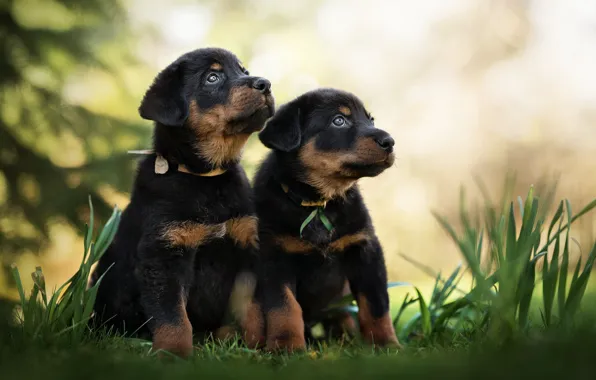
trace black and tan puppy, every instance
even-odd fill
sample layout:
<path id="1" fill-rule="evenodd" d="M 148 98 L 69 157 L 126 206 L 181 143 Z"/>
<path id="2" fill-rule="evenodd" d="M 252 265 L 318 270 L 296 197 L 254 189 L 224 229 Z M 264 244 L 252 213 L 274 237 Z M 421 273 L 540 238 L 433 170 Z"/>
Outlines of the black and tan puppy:
<path id="1" fill-rule="evenodd" d="M 249 346 L 257 345 L 257 340 L 266 340 L 267 349 L 302 350 L 305 346 L 305 325 L 317 318 L 330 301 L 342 293 L 346 279 L 358 303 L 360 331 L 365 341 L 378 345 L 399 344 L 390 318 L 386 271 L 382 249 L 377 238 L 368 212 L 356 184 L 359 178 L 377 176 L 394 163 L 393 147 L 394 141 L 388 133 L 375 127 L 373 119 L 358 98 L 351 94 L 333 89 L 320 89 L 305 94 L 281 107 L 259 135 L 264 145 L 273 150 L 267 157 L 257 173 L 254 186 L 257 214 L 259 218 L 260 261 L 255 299 L 248 310 L 250 324 L 245 326 Z M 266 320 L 259 320 L 258 316 L 263 314 Z"/>
<path id="2" fill-rule="evenodd" d="M 209 48 L 192 51 L 182 56 L 162 71 L 148 90 L 139 108 L 141 117 L 154 121 L 154 153 L 140 161 L 129 206 L 123 213 L 119 229 L 112 245 L 100 261 L 92 277 L 92 283 L 108 269 L 100 286 L 95 306 L 96 322 L 114 327 L 119 331 L 152 337 L 154 349 L 164 349 L 186 357 L 192 352 L 193 333 L 213 332 L 222 326 L 233 284 L 239 272 L 246 269 L 257 245 L 257 227 L 250 185 L 244 171 L 239 164 L 243 147 L 251 134 L 260 130 L 273 112 L 274 104 L 268 80 L 250 75 L 233 54 L 223 49 Z"/>

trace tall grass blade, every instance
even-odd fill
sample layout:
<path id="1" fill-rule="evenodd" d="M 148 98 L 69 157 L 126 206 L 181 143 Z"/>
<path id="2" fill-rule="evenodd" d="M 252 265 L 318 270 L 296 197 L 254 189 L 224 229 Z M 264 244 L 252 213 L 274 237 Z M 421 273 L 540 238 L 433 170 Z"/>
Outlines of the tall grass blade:
<path id="1" fill-rule="evenodd" d="M 593 266 L 594 262 L 596 259 L 596 244 L 595 242 L 589 255 L 583 270 L 579 277 L 574 276 L 574 280 L 571 284 L 565 308 L 565 322 L 569 323 L 579 308 L 582 297 L 583 298 Z M 579 262 L 576 270 L 579 268 Z"/>
<path id="2" fill-rule="evenodd" d="M 396 329 L 402 316 L 404 311 L 412 304 L 417 302 L 419 300 L 409 298 L 411 294 L 407 293 L 403 300 L 399 310 L 398 311 L 398 312 L 393 320 L 393 324 Z"/>
<path id="3" fill-rule="evenodd" d="M 99 236 L 95 244 L 96 248 L 95 254 L 92 258 L 92 263 L 97 262 L 103 255 L 108 248 L 113 239 L 114 238 L 119 226 L 121 214 L 120 210 L 116 207 L 115 207 L 111 216 L 106 223 Z"/>
<path id="4" fill-rule="evenodd" d="M 581 217 L 595 208 L 596 208 L 596 199 L 594 199 L 594 200 L 584 207 L 579 213 L 572 217 L 570 221 L 563 227 L 558 229 L 560 230 L 554 235 L 556 236 L 551 237 L 550 238 L 540 250 L 541 251 L 546 250 L 547 247 L 554 241 L 555 237 L 562 232 L 570 227 L 574 221 L 575 221 Z"/>
<path id="5" fill-rule="evenodd" d="M 86 225 L 86 230 L 84 244 L 84 249 L 83 258 L 82 262 L 85 262 L 89 253 L 90 244 L 93 236 L 94 228 L 94 210 L 90 195 L 89 194 L 88 200 L 90 212 L 90 218 L 89 225 Z"/>
<path id="6" fill-rule="evenodd" d="M 20 275 L 19 271 L 16 265 L 12 263 L 11 267 L 11 271 L 19 294 L 20 302 L 24 314 L 26 310 L 26 307 L 27 303 L 25 294 Z"/>
<path id="7" fill-rule="evenodd" d="M 418 300 L 420 308 L 421 322 L 422 333 L 423 333 L 425 337 L 429 337 L 431 333 L 432 329 L 431 323 L 430 312 L 428 307 L 421 293 L 417 287 L 415 287 L 418 296 Z"/>
<path id="8" fill-rule="evenodd" d="M 478 280 L 485 277 L 484 276 L 480 267 L 480 262 L 478 261 L 474 250 L 470 250 L 467 246 L 460 241 L 456 234 L 454 230 L 445 218 L 434 212 L 433 211 L 433 215 L 439 223 L 452 239 L 459 247 L 462 254 L 472 272 L 473 276 Z"/>
<path id="9" fill-rule="evenodd" d="M 555 243 L 553 253 L 550 263 L 550 269 L 547 264 L 548 273 L 543 271 L 543 296 L 544 314 L 547 328 L 552 322 L 552 311 L 555 297 L 555 293 L 559 271 L 558 261 L 560 248 L 560 239 L 558 234 Z"/>
<path id="10" fill-rule="evenodd" d="M 559 273 L 558 294 L 558 301 L 559 317 L 563 316 L 565 312 L 565 308 L 567 287 L 567 282 L 569 259 L 569 229 L 566 234 L 565 244 L 563 250 L 561 265 Z"/>

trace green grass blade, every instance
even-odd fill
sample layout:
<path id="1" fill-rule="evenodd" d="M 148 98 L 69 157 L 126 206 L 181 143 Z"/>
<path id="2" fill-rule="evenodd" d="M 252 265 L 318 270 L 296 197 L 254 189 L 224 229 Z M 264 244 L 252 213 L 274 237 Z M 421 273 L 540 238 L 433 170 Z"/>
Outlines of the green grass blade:
<path id="1" fill-rule="evenodd" d="M 441 282 L 442 282 L 441 273 L 439 272 L 436 277 L 435 280 L 429 303 L 429 308 L 432 309 L 434 308 L 438 300 L 438 299 L 440 292 L 439 290 Z"/>
<path id="2" fill-rule="evenodd" d="M 567 286 L 568 266 L 569 262 L 569 229 L 566 234 L 565 244 L 563 250 L 562 259 L 559 273 L 558 294 L 558 301 L 559 317 L 563 316 L 565 311 L 566 298 Z"/>
<path id="3" fill-rule="evenodd" d="M 536 261 L 532 259 L 528 264 L 520 280 L 519 289 L 518 312 L 518 326 L 523 329 L 527 327 L 528 325 L 529 312 L 533 293 L 535 286 L 535 269 Z"/>
<path id="4" fill-rule="evenodd" d="M 103 255 L 113 240 L 117 232 L 120 221 L 121 215 L 121 211 L 116 207 L 115 207 L 111 216 L 106 223 L 99 236 L 95 244 L 96 249 L 94 257 L 91 258 L 91 264 L 97 262 Z"/>
<path id="5" fill-rule="evenodd" d="M 577 278 L 574 273 L 574 280 L 571 284 L 565 307 L 565 321 L 570 322 L 579 308 L 582 299 L 585 293 L 594 262 L 596 259 L 596 244 L 595 242 L 581 274 Z M 579 266 L 579 262 L 576 271 L 577 273 Z"/>
<path id="6" fill-rule="evenodd" d="M 437 303 L 438 308 L 443 305 L 443 304 L 452 293 L 457 286 L 456 280 L 458 275 L 462 267 L 461 262 L 447 279 L 444 284 L 438 296 Z"/>
<path id="7" fill-rule="evenodd" d="M 526 216 L 523 221 L 519 239 L 517 239 L 522 241 L 521 245 L 522 247 L 520 253 L 525 254 L 528 259 L 531 253 L 532 248 L 536 245 L 536 239 L 540 237 L 540 230 L 541 222 L 536 220 L 538 212 L 539 206 L 537 199 L 533 199 L 531 204 L 527 210 L 525 214 Z"/>
<path id="8" fill-rule="evenodd" d="M 115 263 L 112 263 L 108 268 L 99 278 L 93 287 L 92 287 L 85 292 L 83 307 L 84 307 L 83 312 L 81 316 L 81 320 L 85 322 L 89 320 L 94 306 L 99 286 L 102 281 L 104 277 L 111 268 Z"/>
<path id="9" fill-rule="evenodd" d="M 302 238 L 302 234 L 304 229 L 317 215 L 319 211 L 318 212 L 318 208 L 315 208 L 305 219 L 302 223 L 300 227 L 299 233 L 301 238 Z"/>
<path id="10" fill-rule="evenodd" d="M 11 270 L 14 281 L 18 291 L 20 300 L 21 306 L 23 310 L 23 313 L 25 313 L 27 304 L 27 302 L 25 294 L 20 275 L 18 268 L 15 263 L 11 265 Z"/>
<path id="11" fill-rule="evenodd" d="M 396 330 L 402 315 L 404 311 L 412 304 L 417 302 L 419 300 L 409 298 L 411 294 L 407 293 L 403 300 L 399 310 L 398 311 L 398 312 L 393 320 L 393 324 Z"/>
<path id="12" fill-rule="evenodd" d="M 572 225 L 572 223 L 581 217 L 595 208 L 596 208 L 596 199 L 594 199 L 594 200 L 584 207 L 579 213 L 572 217 L 570 221 L 564 226 L 558 230 L 557 234 L 555 234 L 555 236 L 550 237 L 545 244 L 539 251 L 546 250 L 549 245 L 554 241 L 556 235 L 560 234 L 561 233 Z"/>
<path id="13" fill-rule="evenodd" d="M 554 214 L 548 229 L 547 240 L 547 241 L 550 240 L 551 234 L 554 227 L 557 223 L 561 217 L 563 212 L 564 203 L 562 200 L 559 204 L 559 206 Z"/>
<path id="14" fill-rule="evenodd" d="M 467 264 L 476 280 L 482 281 L 484 279 L 484 275 L 480 267 L 480 263 L 476 256 L 475 249 L 470 250 L 467 246 L 460 241 L 456 234 L 454 230 L 445 218 L 434 212 L 433 211 L 433 215 L 437 220 L 442 227 L 459 247 L 461 252 L 465 259 Z"/>
<path id="15" fill-rule="evenodd" d="M 507 232 L 506 255 L 506 261 L 513 261 L 516 257 L 516 235 L 517 233 L 516 226 L 513 203 L 510 204 L 508 223 L 507 226 Z"/>
<path id="16" fill-rule="evenodd" d="M 90 244 L 93 236 L 94 228 L 94 211 L 93 204 L 91 198 L 90 194 L 88 198 L 88 199 L 90 214 L 90 218 L 88 227 L 86 224 L 86 230 L 84 243 L 84 247 L 83 262 L 85 261 L 87 256 L 89 252 Z"/>
<path id="17" fill-rule="evenodd" d="M 547 326 L 550 326 L 552 321 L 552 310 L 555 297 L 555 293 L 559 270 L 558 262 L 560 242 L 559 234 L 555 241 L 553 253 L 550 263 L 550 268 L 546 267 L 549 271 L 543 273 L 543 301 L 545 321 Z"/>
<path id="18" fill-rule="evenodd" d="M 421 293 L 417 287 L 415 287 L 418 296 L 418 300 L 420 308 L 421 322 L 422 333 L 423 333 L 425 337 L 429 337 L 432 330 L 430 315 L 429 309 Z"/>
<path id="19" fill-rule="evenodd" d="M 524 212 L 525 210 L 522 198 L 520 196 L 517 197 L 519 209 L 520 211 L 520 216 L 522 217 L 522 221 L 525 213 Z"/>
<path id="20" fill-rule="evenodd" d="M 46 289 L 45 278 L 41 269 L 42 268 L 38 266 L 35 271 L 31 275 L 33 281 L 35 285 L 39 290 L 40 295 L 41 294 L 44 305 L 47 309 L 48 303 L 46 292 Z"/>

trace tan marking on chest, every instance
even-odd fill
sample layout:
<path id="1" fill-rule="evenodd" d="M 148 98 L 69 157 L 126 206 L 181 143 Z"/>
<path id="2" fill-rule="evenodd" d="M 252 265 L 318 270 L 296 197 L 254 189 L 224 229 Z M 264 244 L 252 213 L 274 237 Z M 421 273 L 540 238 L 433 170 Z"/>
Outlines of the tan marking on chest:
<path id="1" fill-rule="evenodd" d="M 244 248 L 251 246 L 254 248 L 258 248 L 258 218 L 251 216 L 247 216 L 228 220 L 226 223 L 227 234 L 233 239 L 235 243 Z"/>
<path id="2" fill-rule="evenodd" d="M 168 242 L 171 246 L 181 246 L 195 248 L 205 244 L 210 241 L 217 238 L 222 238 L 226 232 L 226 223 L 212 224 L 205 224 L 188 221 L 183 222 L 174 222 L 167 225 L 162 232 L 162 238 Z"/>
<path id="3" fill-rule="evenodd" d="M 315 246 L 308 242 L 297 237 L 289 235 L 280 235 L 275 238 L 275 243 L 280 247 L 287 253 L 309 253 L 315 250 Z"/>
<path id="4" fill-rule="evenodd" d="M 291 235 L 280 235 L 275 238 L 275 243 L 287 253 L 300 254 L 307 254 L 316 251 L 322 252 L 324 254 L 341 252 L 353 245 L 365 242 L 371 239 L 370 233 L 366 230 L 363 230 L 356 233 L 345 235 L 331 242 L 325 246 L 321 246 L 319 247 L 307 241 Z"/>
<path id="5" fill-rule="evenodd" d="M 335 252 L 343 251 L 349 247 L 353 245 L 368 241 L 371 237 L 369 231 L 363 230 L 356 233 L 352 234 L 345 235 L 334 241 L 329 244 L 328 249 Z"/>

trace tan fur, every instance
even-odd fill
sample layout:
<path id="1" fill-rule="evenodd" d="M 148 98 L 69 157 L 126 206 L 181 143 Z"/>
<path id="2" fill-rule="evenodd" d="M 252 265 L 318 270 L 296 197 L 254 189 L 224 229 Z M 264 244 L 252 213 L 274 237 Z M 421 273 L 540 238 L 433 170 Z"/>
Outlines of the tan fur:
<path id="1" fill-rule="evenodd" d="M 349 107 L 345 106 L 340 106 L 339 109 L 340 113 L 341 113 L 346 116 L 350 116 L 351 114 L 351 109 Z"/>
<path id="2" fill-rule="evenodd" d="M 246 142 L 250 136 L 250 133 L 232 133 L 229 129 L 231 123 L 248 110 L 255 110 L 266 105 L 266 97 L 253 89 L 246 87 L 240 87 L 231 89 L 228 101 L 225 105 L 217 105 L 205 111 L 199 109 L 197 103 L 193 100 L 190 105 L 188 123 L 195 132 L 197 139 L 195 146 L 199 155 L 216 167 L 228 162 L 238 161 L 241 156 Z"/>
<path id="3" fill-rule="evenodd" d="M 188 221 L 181 222 L 174 222 L 167 225 L 162 232 L 162 239 L 166 240 L 171 246 L 180 246 L 196 248 L 204 244 L 213 239 L 223 237 L 226 232 L 226 225 L 222 223 L 218 224 L 205 224 Z"/>
<path id="4" fill-rule="evenodd" d="M 217 63 L 214 63 L 209 67 L 214 70 L 218 70 L 218 71 L 223 69 L 223 66 L 221 64 Z"/>
<path id="5" fill-rule="evenodd" d="M 375 318 L 372 316 L 368 302 L 365 296 L 361 294 L 358 297 L 358 303 L 359 311 L 358 315 L 360 324 L 360 329 L 363 339 L 369 344 L 373 344 L 379 346 L 384 346 L 393 345 L 399 347 L 400 345 L 396 336 L 392 321 L 389 312 L 379 318 Z"/>
<path id="6" fill-rule="evenodd" d="M 153 350 L 164 350 L 182 357 L 189 357 L 192 353 L 193 349 L 192 338 L 193 340 L 192 327 L 186 312 L 186 303 L 183 297 L 181 297 L 179 308 L 179 314 L 181 319 L 180 323 L 173 325 L 163 325 L 157 328 L 153 333 Z"/>
<path id="7" fill-rule="evenodd" d="M 313 245 L 297 237 L 289 235 L 280 235 L 275 238 L 275 243 L 282 248 L 285 252 L 290 253 L 307 253 L 312 252 L 315 248 Z"/>
<path id="8" fill-rule="evenodd" d="M 288 286 L 284 287 L 285 299 L 285 304 L 281 307 L 270 311 L 267 316 L 267 344 L 266 346 L 268 350 L 286 350 L 290 352 L 305 349 L 306 345 L 304 334 L 304 322 L 302 316 L 302 309 Z"/>
<path id="9" fill-rule="evenodd" d="M 246 314 L 241 322 L 244 333 L 244 338 L 246 343 L 249 348 L 257 348 L 265 343 L 264 334 L 264 322 L 261 308 L 259 304 L 253 301 L 251 301 L 246 310 Z"/>
<path id="10" fill-rule="evenodd" d="M 251 134 L 226 134 L 226 127 L 228 124 L 229 111 L 225 106 L 217 105 L 204 112 L 200 111 L 195 101 L 193 101 L 190 108 L 189 121 L 197 136 L 197 140 L 195 146 L 200 156 L 211 163 L 214 167 L 218 167 L 225 163 L 240 159 L 245 143 Z"/>
<path id="11" fill-rule="evenodd" d="M 354 319 L 351 314 L 347 313 L 344 313 L 340 318 L 339 323 L 340 327 L 342 330 L 342 332 L 347 334 L 350 336 L 355 336 L 357 332 L 357 328 L 356 323 Z"/>
<path id="12" fill-rule="evenodd" d="M 242 272 L 236 277 L 235 282 L 230 295 L 229 304 L 229 308 L 236 321 L 239 322 L 241 330 L 245 340 L 246 344 L 250 347 L 256 348 L 258 344 L 264 342 L 264 322 L 260 307 L 254 300 L 254 293 L 256 285 L 256 277 L 251 272 Z"/>
<path id="13" fill-rule="evenodd" d="M 365 241 L 370 240 L 371 237 L 368 231 L 363 230 L 358 232 L 354 234 L 345 235 L 334 241 L 329 244 L 329 249 L 332 251 L 343 251 L 351 245 L 358 244 Z"/>
<path id="14" fill-rule="evenodd" d="M 349 178 L 352 174 L 342 167 L 344 163 L 379 163 L 385 161 L 390 165 L 393 163 L 393 154 L 387 154 L 375 141 L 370 138 L 360 138 L 355 145 L 354 149 L 349 151 L 327 152 L 323 152 L 316 149 L 314 139 L 312 139 L 303 146 L 298 154 L 301 161 L 307 169 L 306 178 L 302 179 L 314 187 L 327 199 L 331 199 L 338 196 L 344 196 L 347 191 L 355 184 L 357 180 L 353 178 Z"/>
<path id="15" fill-rule="evenodd" d="M 218 340 L 223 341 L 230 339 L 234 337 L 236 333 L 236 331 L 233 326 L 224 325 L 226 326 L 222 326 L 215 331 L 214 338 Z"/>
<path id="16" fill-rule="evenodd" d="M 251 216 L 236 218 L 226 221 L 227 233 L 237 244 L 243 248 L 247 248 L 249 245 L 255 248 L 258 248 L 258 218 Z"/>
<path id="17" fill-rule="evenodd" d="M 320 152 L 315 147 L 314 140 L 311 140 L 301 148 L 299 155 L 300 159 L 307 169 L 305 181 L 309 184 L 317 189 L 325 199 L 331 199 L 337 196 L 342 196 L 355 184 L 356 180 L 347 178 L 340 178 L 342 171 L 341 166 L 351 154 L 343 152 Z"/>
<path id="18" fill-rule="evenodd" d="M 275 242 L 284 252 L 294 254 L 307 254 L 317 252 L 325 254 L 341 252 L 353 245 L 367 241 L 372 238 L 368 230 L 363 230 L 356 233 L 345 235 L 331 242 L 325 247 L 314 246 L 314 245 L 298 237 L 289 235 L 280 235 L 275 238 Z"/>

